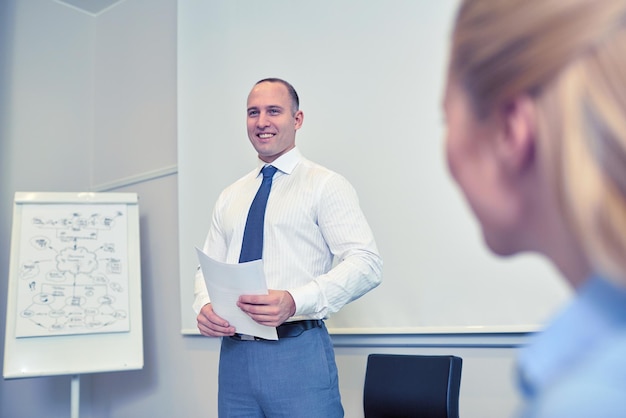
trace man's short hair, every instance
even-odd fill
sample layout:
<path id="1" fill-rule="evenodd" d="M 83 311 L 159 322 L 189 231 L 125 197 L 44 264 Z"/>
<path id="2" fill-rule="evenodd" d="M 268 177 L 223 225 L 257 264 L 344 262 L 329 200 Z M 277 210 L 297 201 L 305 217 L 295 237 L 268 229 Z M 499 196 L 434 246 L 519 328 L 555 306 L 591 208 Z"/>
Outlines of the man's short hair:
<path id="1" fill-rule="evenodd" d="M 294 87 L 288 82 L 282 79 L 278 78 L 265 78 L 255 83 L 255 86 L 264 82 L 279 83 L 283 84 L 287 89 L 292 101 L 292 113 L 295 114 L 299 109 L 299 97 Z"/>

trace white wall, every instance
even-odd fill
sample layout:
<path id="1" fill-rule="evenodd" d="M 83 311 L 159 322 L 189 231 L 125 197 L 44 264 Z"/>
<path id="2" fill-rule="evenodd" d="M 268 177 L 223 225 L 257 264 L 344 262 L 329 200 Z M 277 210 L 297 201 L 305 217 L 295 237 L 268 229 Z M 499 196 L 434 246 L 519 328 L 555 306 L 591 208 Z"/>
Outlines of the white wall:
<path id="1" fill-rule="evenodd" d="M 4 355 L 4 343 L 7 282 L 13 195 L 15 191 L 73 191 L 89 188 L 89 168 L 91 161 L 91 138 L 93 130 L 93 95 L 91 71 L 94 39 L 92 19 L 53 2 L 40 0 L 28 1 L 9 0 L 0 2 L 0 123 L 0 165 L 2 172 L 0 184 L 0 289 L 0 350 Z M 0 381 L 0 417 L 69 416 L 69 379 L 62 377 L 51 378 L 6 382 Z"/>
<path id="2" fill-rule="evenodd" d="M 51 0 L 5 0 L 0 3 L 0 259 L 0 295 L 6 295 L 13 192 L 26 190 L 51 191 L 109 190 L 138 192 L 140 210 L 145 366 L 141 371 L 106 373 L 81 377 L 81 417 L 115 418 L 128 417 L 216 417 L 218 341 L 195 336 L 184 336 L 180 333 L 178 225 L 176 158 L 176 0 L 124 0 L 96 17 Z M 361 418 L 361 395 L 367 353 L 377 352 L 457 354 L 464 358 L 461 397 L 461 416 L 483 418 L 509 416 L 518 404 L 511 375 L 516 348 L 525 338 L 517 335 L 427 336 L 335 336 L 341 390 L 348 418 Z M 70 376 L 0 381 L 0 417 L 67 417 L 70 413 Z M 0 296 L 0 355 L 4 350 L 5 296 Z"/>

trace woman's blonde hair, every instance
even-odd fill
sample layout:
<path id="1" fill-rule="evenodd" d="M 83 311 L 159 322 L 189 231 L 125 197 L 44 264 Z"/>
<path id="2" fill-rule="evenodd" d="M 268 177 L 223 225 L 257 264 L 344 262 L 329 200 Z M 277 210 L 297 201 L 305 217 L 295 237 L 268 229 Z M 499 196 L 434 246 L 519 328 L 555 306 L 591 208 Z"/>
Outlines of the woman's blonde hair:
<path id="1" fill-rule="evenodd" d="M 536 100 L 539 118 L 538 135 L 539 159 L 551 172 L 563 211 L 563 216 L 569 220 L 598 272 L 626 284 L 626 0 L 466 0 L 461 3 L 453 34 L 449 75 L 466 90 L 478 117 L 485 117 L 498 106 L 519 95 L 528 94 Z"/>

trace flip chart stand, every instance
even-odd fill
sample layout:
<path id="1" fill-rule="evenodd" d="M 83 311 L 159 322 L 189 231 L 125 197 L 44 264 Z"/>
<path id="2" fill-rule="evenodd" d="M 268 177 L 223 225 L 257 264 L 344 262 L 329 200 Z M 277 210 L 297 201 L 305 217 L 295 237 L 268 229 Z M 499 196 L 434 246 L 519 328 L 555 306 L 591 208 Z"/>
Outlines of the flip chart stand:
<path id="1" fill-rule="evenodd" d="M 73 375 L 71 381 L 71 418 L 79 418 L 80 396 L 80 375 Z"/>

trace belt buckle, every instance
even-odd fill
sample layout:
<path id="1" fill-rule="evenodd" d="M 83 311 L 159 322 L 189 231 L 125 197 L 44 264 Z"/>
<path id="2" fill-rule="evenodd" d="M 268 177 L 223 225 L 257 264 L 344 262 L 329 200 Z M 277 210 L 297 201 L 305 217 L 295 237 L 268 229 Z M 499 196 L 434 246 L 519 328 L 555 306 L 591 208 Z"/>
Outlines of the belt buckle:
<path id="1" fill-rule="evenodd" d="M 246 334 L 239 334 L 241 340 L 244 341 L 255 341 L 257 338 L 254 336 Z"/>

